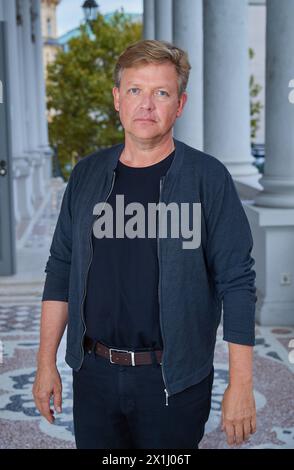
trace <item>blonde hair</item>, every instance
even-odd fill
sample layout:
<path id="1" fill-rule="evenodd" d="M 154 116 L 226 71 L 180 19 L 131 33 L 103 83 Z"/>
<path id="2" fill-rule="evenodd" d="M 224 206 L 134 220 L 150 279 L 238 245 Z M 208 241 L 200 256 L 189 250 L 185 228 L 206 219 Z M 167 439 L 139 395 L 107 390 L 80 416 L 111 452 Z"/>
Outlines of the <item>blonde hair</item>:
<path id="1" fill-rule="evenodd" d="M 146 64 L 160 64 L 168 62 L 174 64 L 178 77 L 178 92 L 180 97 L 185 90 L 186 90 L 191 66 L 188 59 L 188 54 L 183 50 L 166 41 L 150 40 L 142 40 L 128 46 L 120 55 L 117 61 L 114 71 L 114 78 L 115 86 L 119 88 L 121 80 L 122 71 L 126 68 L 134 67 Z"/>

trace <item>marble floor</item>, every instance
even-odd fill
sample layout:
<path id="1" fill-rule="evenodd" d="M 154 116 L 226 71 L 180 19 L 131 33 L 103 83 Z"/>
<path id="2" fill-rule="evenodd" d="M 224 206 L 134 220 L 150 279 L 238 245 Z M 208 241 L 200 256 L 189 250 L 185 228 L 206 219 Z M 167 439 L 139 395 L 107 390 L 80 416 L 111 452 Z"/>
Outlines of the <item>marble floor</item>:
<path id="1" fill-rule="evenodd" d="M 50 448 L 75 448 L 72 417 L 72 377 L 71 370 L 64 360 L 65 343 L 63 338 L 58 355 L 58 367 L 63 381 L 63 413 L 57 416 L 54 426 L 40 416 L 34 405 L 31 391 L 36 369 L 36 354 L 39 338 L 40 302 L 20 305 L 7 305 L 0 307 L 0 363 L 0 448 Z M 257 326 L 254 368 L 254 390 L 257 408 L 258 430 L 242 448 L 294 448 L 294 361 L 291 353 L 294 349 L 290 342 L 294 337 L 294 328 L 262 327 Z M 207 423 L 205 435 L 200 444 L 200 448 L 217 449 L 228 448 L 224 434 L 220 429 L 220 418 L 221 402 L 228 378 L 228 363 L 227 344 L 222 339 L 222 329 L 220 325 L 214 360 L 215 372 L 211 413 Z"/>

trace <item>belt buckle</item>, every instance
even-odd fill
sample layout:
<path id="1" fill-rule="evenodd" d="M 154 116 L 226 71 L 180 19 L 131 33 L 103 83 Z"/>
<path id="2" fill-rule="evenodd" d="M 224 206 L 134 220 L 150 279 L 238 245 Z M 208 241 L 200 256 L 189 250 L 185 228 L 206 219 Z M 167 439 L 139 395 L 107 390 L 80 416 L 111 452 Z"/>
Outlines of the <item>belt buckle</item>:
<path id="1" fill-rule="evenodd" d="M 120 349 L 110 348 L 109 349 L 109 358 L 111 363 L 115 364 L 112 360 L 112 351 L 123 352 L 129 353 L 131 354 L 131 358 L 132 366 L 135 366 L 135 362 L 134 351 L 129 351 Z"/>

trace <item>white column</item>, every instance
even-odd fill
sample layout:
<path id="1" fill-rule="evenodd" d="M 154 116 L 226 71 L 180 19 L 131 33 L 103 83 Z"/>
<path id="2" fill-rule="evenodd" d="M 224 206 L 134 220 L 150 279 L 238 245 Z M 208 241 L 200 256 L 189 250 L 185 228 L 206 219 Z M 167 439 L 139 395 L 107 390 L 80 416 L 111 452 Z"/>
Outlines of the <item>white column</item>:
<path id="1" fill-rule="evenodd" d="M 264 174 L 260 181 L 264 189 L 257 197 L 255 201 L 256 205 L 262 206 L 288 208 L 294 208 L 294 105 L 290 99 L 290 81 L 294 79 L 294 0 L 283 0 L 282 2 L 267 0 L 266 56 L 266 140 L 266 154 Z"/>
<path id="2" fill-rule="evenodd" d="M 34 211 L 32 192 L 33 189 L 32 168 L 29 163 L 27 158 L 23 157 L 24 158 L 13 158 L 12 162 L 13 164 L 13 173 L 14 195 L 14 205 L 15 219 L 16 223 L 20 223 L 24 220 L 30 219 L 33 217 Z"/>
<path id="3" fill-rule="evenodd" d="M 4 13 L 3 4 L 3 0 L 0 0 L 0 21 L 4 21 Z"/>
<path id="4" fill-rule="evenodd" d="M 220 159 L 226 166 L 234 178 L 242 183 L 260 187 L 257 183 L 259 178 L 257 169 L 251 164 L 254 160 L 251 155 L 250 142 L 250 110 L 249 81 L 248 0 L 205 0 L 204 5 L 204 137 L 204 151 Z"/>
<path id="5" fill-rule="evenodd" d="M 22 6 L 22 18 L 23 22 L 22 29 L 23 51 L 24 63 L 24 74 L 26 97 L 27 124 L 28 140 L 28 149 L 30 153 L 36 151 L 39 143 L 38 134 L 37 118 L 38 116 L 36 89 L 36 82 L 34 62 L 32 37 L 31 36 L 31 31 L 30 0 L 22 0 L 21 4 Z"/>
<path id="6" fill-rule="evenodd" d="M 22 23 L 17 26 L 17 40 L 18 44 L 17 51 L 17 56 L 19 67 L 20 76 L 19 79 L 20 97 L 21 115 L 21 119 L 23 142 L 23 152 L 28 150 L 29 146 L 28 141 L 27 120 L 26 97 L 25 78 L 24 80 L 25 72 L 24 65 L 23 42 L 23 25 Z M 20 8 L 20 15 L 22 15 L 22 6 L 19 2 Z M 20 78 L 23 77 L 23 79 Z"/>
<path id="7" fill-rule="evenodd" d="M 158 40 L 164 40 L 170 42 L 172 41 L 172 0 L 155 0 L 155 38 Z"/>
<path id="8" fill-rule="evenodd" d="M 16 12 L 15 1 L 4 1 L 4 13 L 8 28 L 8 61 L 10 89 L 10 108 L 12 139 L 12 161 L 14 194 L 14 212 L 15 222 L 18 223 L 23 219 L 32 217 L 33 211 L 33 207 L 31 199 L 31 172 L 29 164 L 27 160 L 27 156 L 24 152 L 24 107 L 22 106 L 21 87 L 21 83 L 22 75 L 19 62 L 18 31 L 16 20 Z"/>
<path id="9" fill-rule="evenodd" d="M 39 147 L 43 155 L 43 168 L 45 183 L 49 183 L 52 173 L 52 152 L 48 142 L 48 126 L 46 108 L 46 98 L 45 83 L 43 59 L 43 42 L 41 28 L 41 15 L 40 0 L 33 0 L 33 6 L 36 17 L 34 26 L 35 36 L 34 52 L 36 76 L 37 80 L 37 92 L 38 118 Z"/>
<path id="10" fill-rule="evenodd" d="M 154 1 L 156 0 L 144 0 L 143 3 L 143 38 L 146 39 L 151 39 L 151 40 L 155 38 L 155 6 Z"/>
<path id="11" fill-rule="evenodd" d="M 7 21 L 9 38 L 8 43 L 8 63 L 9 67 L 10 97 L 10 111 L 13 134 L 18 137 L 12 139 L 12 154 L 15 156 L 19 156 L 23 150 L 23 139 L 22 112 L 20 90 L 19 82 L 20 80 L 20 71 L 18 57 L 17 29 L 16 20 L 16 10 L 14 1 L 4 1 L 5 20 Z"/>
<path id="12" fill-rule="evenodd" d="M 42 162 L 39 149 L 39 140 L 37 119 L 39 119 L 39 109 L 37 105 L 37 85 L 34 61 L 32 36 L 31 17 L 31 0 L 21 0 L 22 7 L 23 23 L 22 33 L 24 62 L 24 73 L 26 97 L 27 122 L 28 142 L 28 151 L 30 155 L 30 163 L 32 164 L 33 168 L 34 191 L 33 195 L 36 202 L 44 196 L 45 188 L 44 189 L 42 170 L 41 166 Z"/>
<path id="13" fill-rule="evenodd" d="M 291 104 L 289 83 L 294 77 L 294 56 L 293 52 L 294 36 L 293 22 L 294 14 L 294 2 L 290 0 L 267 0 L 266 55 L 266 148 L 265 171 L 260 183 L 264 188 L 257 197 L 254 205 L 247 205 L 245 209 L 251 226 L 254 243 L 253 256 L 255 258 L 256 282 L 258 293 L 257 312 L 257 321 L 264 325 L 294 325 L 294 252 L 293 248 L 294 232 L 294 103 Z"/>
<path id="14" fill-rule="evenodd" d="M 190 75 L 187 89 L 188 99 L 184 109 L 183 115 L 177 119 L 174 129 L 174 136 L 178 139 L 183 141 L 193 147 L 202 150 L 203 146 L 203 43 L 202 0 L 173 0 L 173 41 L 175 45 L 185 50 L 188 54 L 191 67 Z"/>

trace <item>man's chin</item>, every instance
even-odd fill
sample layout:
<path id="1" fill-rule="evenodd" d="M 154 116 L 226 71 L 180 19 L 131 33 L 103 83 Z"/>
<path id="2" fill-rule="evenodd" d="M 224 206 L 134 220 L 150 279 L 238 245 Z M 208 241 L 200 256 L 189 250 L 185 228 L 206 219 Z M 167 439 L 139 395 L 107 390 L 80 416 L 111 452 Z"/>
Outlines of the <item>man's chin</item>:
<path id="1" fill-rule="evenodd" d="M 127 133 L 131 134 L 134 137 L 138 139 L 151 140 L 157 139 L 161 134 L 160 132 L 153 130 L 153 131 L 150 129 L 133 129 Z"/>

